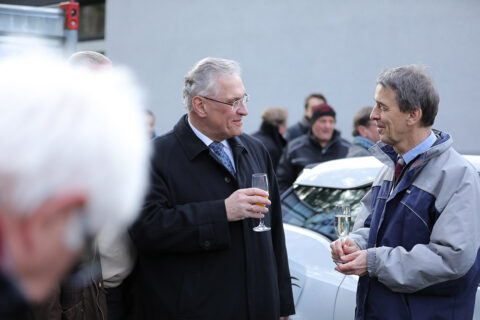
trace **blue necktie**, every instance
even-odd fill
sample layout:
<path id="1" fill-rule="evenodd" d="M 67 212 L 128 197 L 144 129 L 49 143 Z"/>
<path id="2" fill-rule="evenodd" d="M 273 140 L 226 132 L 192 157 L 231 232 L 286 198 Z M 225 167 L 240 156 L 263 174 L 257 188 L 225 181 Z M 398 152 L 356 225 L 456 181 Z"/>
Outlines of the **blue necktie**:
<path id="1" fill-rule="evenodd" d="M 228 170 L 234 177 L 235 175 L 235 169 L 234 169 L 230 159 L 223 149 L 223 145 L 219 142 L 212 142 L 209 146 L 209 147 L 218 158 L 221 162 Z"/>

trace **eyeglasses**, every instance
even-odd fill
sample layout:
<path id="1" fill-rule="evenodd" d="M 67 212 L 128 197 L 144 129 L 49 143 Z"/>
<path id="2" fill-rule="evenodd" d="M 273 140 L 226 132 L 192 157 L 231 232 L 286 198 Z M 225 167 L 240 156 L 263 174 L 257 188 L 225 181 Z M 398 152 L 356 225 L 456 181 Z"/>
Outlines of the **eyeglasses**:
<path id="1" fill-rule="evenodd" d="M 225 102 L 213 99 L 208 97 L 202 96 L 201 97 L 206 99 L 212 101 L 227 105 L 232 107 L 232 110 L 235 111 L 239 109 L 242 104 L 246 104 L 249 100 L 249 95 L 247 94 L 245 94 L 242 98 L 234 101 L 230 103 L 229 102 Z"/>

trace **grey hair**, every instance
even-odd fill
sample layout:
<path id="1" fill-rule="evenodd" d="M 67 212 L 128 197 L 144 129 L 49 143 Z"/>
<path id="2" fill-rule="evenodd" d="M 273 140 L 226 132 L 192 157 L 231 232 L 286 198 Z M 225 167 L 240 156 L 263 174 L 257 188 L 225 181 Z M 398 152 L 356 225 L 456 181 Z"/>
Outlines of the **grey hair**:
<path id="1" fill-rule="evenodd" d="M 269 107 L 271 108 L 267 108 L 263 111 L 261 116 L 263 121 L 271 124 L 275 126 L 284 125 L 286 124 L 288 113 L 286 108 L 284 107 Z"/>
<path id="2" fill-rule="evenodd" d="M 106 65 L 113 65 L 110 59 L 104 55 L 100 53 L 93 51 L 80 51 L 72 54 L 68 60 L 69 65 L 78 66 L 92 67 Z"/>
<path id="3" fill-rule="evenodd" d="M 379 84 L 386 88 L 390 88 L 394 90 L 396 94 L 396 100 L 402 112 L 412 111 L 420 107 L 422 111 L 422 116 L 421 123 L 425 126 L 432 126 L 438 111 L 439 95 L 433 83 L 424 66 L 420 65 L 408 65 L 384 71 L 377 76 L 377 85 Z"/>
<path id="4" fill-rule="evenodd" d="M 367 127 L 368 127 L 369 124 L 371 120 L 370 119 L 370 115 L 373 109 L 374 108 L 370 106 L 366 106 L 359 110 L 355 115 L 353 121 L 352 132 L 352 136 L 357 137 L 355 136 L 360 136 L 360 134 L 357 128 L 361 125 Z"/>
<path id="5" fill-rule="evenodd" d="M 216 80 L 219 76 L 226 75 L 236 75 L 240 76 L 241 70 L 239 65 L 236 61 L 225 59 L 208 57 L 197 62 L 191 70 L 185 75 L 184 79 L 183 100 L 184 106 L 189 112 L 193 111 L 192 100 L 195 96 L 199 96 L 211 94 L 215 95 L 218 94 L 216 86 Z"/>

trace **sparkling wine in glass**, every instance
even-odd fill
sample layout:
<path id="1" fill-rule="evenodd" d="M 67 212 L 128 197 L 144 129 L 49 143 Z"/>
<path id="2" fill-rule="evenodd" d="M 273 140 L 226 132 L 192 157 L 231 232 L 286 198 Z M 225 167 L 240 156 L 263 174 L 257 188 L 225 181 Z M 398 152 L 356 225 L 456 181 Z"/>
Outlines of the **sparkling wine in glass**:
<path id="1" fill-rule="evenodd" d="M 335 218 L 334 223 L 335 231 L 338 237 L 343 244 L 344 240 L 348 235 L 351 229 L 351 219 L 350 206 L 345 204 L 335 206 Z M 347 261 L 340 260 L 334 260 L 334 262 L 339 263 L 347 263 Z"/>
<path id="2" fill-rule="evenodd" d="M 267 174 L 265 173 L 256 173 L 252 175 L 252 187 L 261 189 L 267 192 L 268 194 L 268 183 Z M 264 224 L 264 220 L 265 219 L 261 218 L 260 219 L 259 225 L 253 228 L 254 231 L 259 232 L 263 232 L 271 230 L 272 229 Z M 262 204 L 258 204 L 256 205 L 265 206 Z"/>
<path id="3" fill-rule="evenodd" d="M 340 205 L 336 206 L 336 211 L 334 225 L 336 234 L 342 242 L 348 235 L 351 229 L 351 217 L 350 206 L 345 204 Z"/>

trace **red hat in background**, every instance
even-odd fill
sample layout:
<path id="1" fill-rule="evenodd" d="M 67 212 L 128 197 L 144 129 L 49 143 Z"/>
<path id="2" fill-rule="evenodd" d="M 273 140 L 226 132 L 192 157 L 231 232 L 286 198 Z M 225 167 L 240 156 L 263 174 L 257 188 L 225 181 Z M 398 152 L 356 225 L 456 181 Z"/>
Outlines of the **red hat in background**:
<path id="1" fill-rule="evenodd" d="M 319 118 L 323 116 L 331 116 L 335 118 L 336 117 L 336 113 L 334 109 L 330 105 L 326 104 L 322 104 L 320 105 L 314 106 L 312 109 L 312 113 L 311 122 L 312 124 Z"/>

